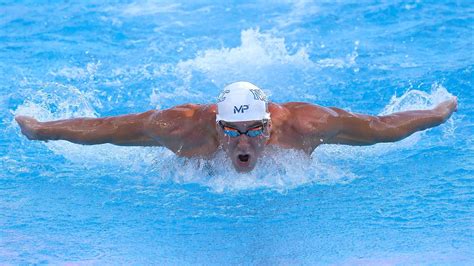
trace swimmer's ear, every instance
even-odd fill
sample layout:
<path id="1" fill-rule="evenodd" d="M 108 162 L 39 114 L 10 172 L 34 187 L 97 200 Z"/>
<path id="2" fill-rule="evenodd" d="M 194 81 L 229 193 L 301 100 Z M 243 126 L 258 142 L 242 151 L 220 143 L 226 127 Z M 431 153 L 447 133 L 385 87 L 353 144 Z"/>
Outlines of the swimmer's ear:
<path id="1" fill-rule="evenodd" d="M 270 131 L 272 128 L 272 124 L 271 120 L 270 120 L 265 121 L 267 122 L 267 129 Z"/>
<path id="2" fill-rule="evenodd" d="M 270 137 L 270 133 L 272 128 L 271 120 L 267 120 L 265 121 L 261 121 L 264 123 L 266 122 L 266 127 L 264 129 L 264 134 L 262 134 L 266 137 Z"/>

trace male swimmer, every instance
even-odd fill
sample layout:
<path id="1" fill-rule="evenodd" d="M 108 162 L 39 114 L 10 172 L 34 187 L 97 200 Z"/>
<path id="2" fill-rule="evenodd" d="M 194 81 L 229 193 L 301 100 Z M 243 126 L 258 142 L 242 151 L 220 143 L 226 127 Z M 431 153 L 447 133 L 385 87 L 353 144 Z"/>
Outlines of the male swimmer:
<path id="1" fill-rule="evenodd" d="M 457 110 L 457 98 L 453 97 L 441 103 L 431 110 L 420 110 L 399 112 L 383 116 L 374 116 L 351 113 L 338 108 L 321 106 L 302 102 L 291 102 L 279 104 L 268 102 L 266 95 L 256 86 L 248 82 L 236 82 L 225 87 L 218 98 L 217 104 L 184 104 L 164 110 L 152 110 L 143 113 L 101 118 L 78 118 L 46 122 L 39 122 L 32 117 L 22 116 L 14 117 L 21 127 L 21 131 L 29 140 L 66 140 L 77 144 L 90 145 L 108 143 L 127 146 L 164 146 L 179 156 L 209 158 L 220 149 L 224 150 L 238 172 L 249 172 L 254 168 L 265 147 L 272 145 L 283 148 L 302 150 L 310 155 L 320 144 L 372 145 L 376 143 L 398 141 L 416 132 L 442 124 Z"/>

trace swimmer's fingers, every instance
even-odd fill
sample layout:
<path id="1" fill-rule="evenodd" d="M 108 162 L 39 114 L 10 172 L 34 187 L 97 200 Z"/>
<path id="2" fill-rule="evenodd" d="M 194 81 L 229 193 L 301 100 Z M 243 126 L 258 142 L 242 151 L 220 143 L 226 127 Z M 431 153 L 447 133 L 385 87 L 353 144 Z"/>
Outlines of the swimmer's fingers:
<path id="1" fill-rule="evenodd" d="M 453 105 L 453 109 L 455 113 L 456 112 L 458 108 L 458 98 L 455 96 L 453 97 L 449 100 L 447 101 L 451 101 Z"/>
<path id="2" fill-rule="evenodd" d="M 458 106 L 457 97 L 453 97 L 437 105 L 434 109 L 436 111 L 441 115 L 444 121 L 448 119 L 452 114 L 452 113 L 457 111 Z"/>
<path id="3" fill-rule="evenodd" d="M 15 117 L 15 119 L 19 125 L 21 129 L 22 134 L 24 134 L 28 139 L 33 140 L 37 140 L 39 139 L 37 133 L 40 127 L 40 123 L 35 119 L 32 117 L 19 115 Z"/>
<path id="4" fill-rule="evenodd" d="M 457 105 L 458 105 L 457 101 L 457 97 L 455 96 L 454 96 L 449 99 L 439 104 L 439 105 L 444 107 L 446 109 L 454 112 L 457 111 Z"/>

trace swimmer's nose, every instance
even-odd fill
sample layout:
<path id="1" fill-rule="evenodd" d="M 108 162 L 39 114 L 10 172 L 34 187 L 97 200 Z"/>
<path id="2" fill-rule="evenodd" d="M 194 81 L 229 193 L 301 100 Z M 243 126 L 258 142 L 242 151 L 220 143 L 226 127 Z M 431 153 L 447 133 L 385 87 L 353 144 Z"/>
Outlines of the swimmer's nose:
<path id="1" fill-rule="evenodd" d="M 240 148 L 244 149 L 250 147 L 250 137 L 246 136 L 248 135 L 243 134 L 239 136 L 239 138 L 237 146 Z"/>

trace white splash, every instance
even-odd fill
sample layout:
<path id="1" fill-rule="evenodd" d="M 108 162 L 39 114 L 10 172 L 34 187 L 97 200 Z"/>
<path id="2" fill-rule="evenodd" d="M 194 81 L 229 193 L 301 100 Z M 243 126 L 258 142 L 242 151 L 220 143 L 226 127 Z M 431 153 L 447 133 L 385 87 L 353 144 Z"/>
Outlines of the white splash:
<path id="1" fill-rule="evenodd" d="M 340 183 L 346 183 L 358 177 L 345 167 L 336 167 L 325 162 L 321 162 L 317 159 L 312 159 L 302 151 L 277 149 L 273 148 L 266 152 L 264 156 L 260 158 L 254 170 L 249 173 L 237 173 L 226 155 L 222 151 L 216 154 L 215 158 L 211 160 L 194 159 L 168 158 L 161 160 L 160 164 L 156 166 L 160 175 L 157 180 L 159 182 L 170 180 L 177 183 L 184 184 L 191 184 L 196 183 L 208 187 L 213 191 L 219 193 L 224 192 L 263 188 L 268 189 L 274 189 L 281 192 L 309 183 L 329 184 Z"/>
<path id="2" fill-rule="evenodd" d="M 290 53 L 285 44 L 284 38 L 275 37 L 269 33 L 261 33 L 259 29 L 249 29 L 241 31 L 241 46 L 233 48 L 209 49 L 199 53 L 196 58 L 178 63 L 176 69 L 179 76 L 189 76 L 194 71 L 198 71 L 207 75 L 210 80 L 220 87 L 228 83 L 239 79 L 246 80 L 258 80 L 265 72 L 267 76 L 270 68 L 277 66 L 295 66 L 301 68 L 312 64 L 304 47 L 300 48 L 294 53 Z"/>
<path id="3" fill-rule="evenodd" d="M 454 96 L 448 92 L 446 88 L 439 84 L 433 84 L 431 88 L 431 92 L 429 93 L 418 90 L 410 90 L 405 93 L 399 97 L 395 95 L 391 98 L 390 102 L 384 109 L 379 115 L 384 115 L 396 112 L 407 110 L 419 110 L 430 109 L 434 107 L 438 104 Z"/>
<path id="4" fill-rule="evenodd" d="M 319 71 L 323 68 L 350 68 L 355 66 L 358 55 L 359 40 L 354 41 L 354 48 L 352 52 L 341 58 L 322 58 L 312 62 L 309 56 L 306 45 L 292 44 L 292 50 L 285 42 L 285 38 L 276 36 L 271 32 L 262 32 L 258 29 L 248 29 L 241 32 L 241 42 L 240 46 L 232 48 L 210 49 L 199 52 L 195 58 L 179 62 L 176 66 L 175 71 L 177 76 L 190 81 L 194 72 L 202 73 L 219 88 L 229 83 L 241 80 L 249 81 L 264 87 L 267 84 L 277 84 L 282 87 L 287 88 L 294 86 L 295 77 L 300 77 L 305 75 L 305 73 Z"/>
<path id="5" fill-rule="evenodd" d="M 74 66 L 66 66 L 56 71 L 50 71 L 49 74 L 53 76 L 63 77 L 69 79 L 73 80 L 80 79 L 90 79 L 94 77 L 94 76 L 97 72 L 101 64 L 100 60 L 99 62 L 93 62 L 89 63 L 83 68 L 78 67 Z"/>
<path id="6" fill-rule="evenodd" d="M 54 82 L 47 83 L 37 84 L 34 85 L 42 87 L 27 99 L 23 104 L 19 106 L 15 112 L 15 116 L 19 114 L 24 115 L 32 116 L 41 121 L 46 121 L 56 119 L 60 119 L 83 116 L 92 117 L 96 117 L 97 115 L 93 106 L 96 100 L 93 94 L 80 91 L 79 89 L 71 85 L 65 85 Z"/>

